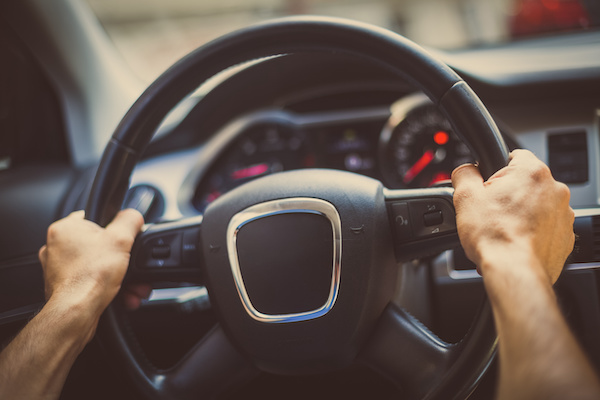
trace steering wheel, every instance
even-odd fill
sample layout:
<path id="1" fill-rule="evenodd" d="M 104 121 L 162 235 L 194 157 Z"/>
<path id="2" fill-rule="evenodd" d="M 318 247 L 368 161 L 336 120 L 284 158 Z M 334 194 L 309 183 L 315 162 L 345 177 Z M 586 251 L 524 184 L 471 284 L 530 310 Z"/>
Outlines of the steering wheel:
<path id="1" fill-rule="evenodd" d="M 164 281 L 203 281 L 220 321 L 175 367 L 165 371 L 156 369 L 145 357 L 124 322 L 121 308 L 113 303 L 105 313 L 99 331 L 138 387 L 148 398 L 163 399 L 213 398 L 227 387 L 247 380 L 259 370 L 283 374 L 317 373 L 344 367 L 358 359 L 396 382 L 410 397 L 433 399 L 463 398 L 472 392 L 494 356 L 496 339 L 490 308 L 485 300 L 466 336 L 457 344 L 444 343 L 404 310 L 390 304 L 399 263 L 458 246 L 451 188 L 388 190 L 378 181 L 347 172 L 328 170 L 301 170 L 272 175 L 250 182 L 220 197 L 199 217 L 151 226 L 137 237 L 128 272 L 134 279 Z M 339 53 L 362 58 L 393 71 L 422 90 L 437 104 L 476 156 L 485 179 L 508 163 L 508 151 L 494 122 L 477 96 L 457 74 L 407 39 L 383 29 L 347 20 L 313 17 L 296 17 L 260 24 L 219 38 L 186 56 L 157 79 L 135 103 L 118 126 L 103 155 L 86 208 L 86 218 L 105 226 L 119 209 L 128 186 L 131 172 L 160 122 L 176 104 L 206 80 L 225 69 L 250 60 L 295 53 Z M 152 255 L 158 247 L 171 251 L 168 259 L 158 262 Z M 435 224 L 424 222 L 424 216 L 432 214 Z"/>

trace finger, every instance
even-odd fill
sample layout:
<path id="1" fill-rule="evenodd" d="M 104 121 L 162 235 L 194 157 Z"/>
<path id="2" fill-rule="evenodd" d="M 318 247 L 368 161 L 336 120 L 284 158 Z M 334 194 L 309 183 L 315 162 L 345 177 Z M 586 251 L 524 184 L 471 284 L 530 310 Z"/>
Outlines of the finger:
<path id="1" fill-rule="evenodd" d="M 43 245 L 40 249 L 38 253 L 38 257 L 42 265 L 44 266 L 46 265 L 47 257 L 47 246 L 45 245 Z"/>
<path id="2" fill-rule="evenodd" d="M 124 292 L 123 295 L 123 302 L 126 309 L 131 310 L 135 310 L 139 308 L 141 304 L 142 299 L 141 298 L 130 293 Z"/>
<path id="3" fill-rule="evenodd" d="M 126 209 L 120 211 L 115 217 L 111 223 L 105 229 L 112 231 L 125 233 L 131 237 L 135 237 L 139 232 L 144 223 L 143 215 L 136 210 L 132 209 Z"/>
<path id="4" fill-rule="evenodd" d="M 148 284 L 130 284 L 130 285 L 125 286 L 124 291 L 128 292 L 138 297 L 145 299 L 149 297 L 152 291 L 152 286 Z"/>
<path id="5" fill-rule="evenodd" d="M 530 167 L 536 164 L 541 162 L 533 153 L 528 150 L 522 149 L 517 149 L 510 152 L 509 157 L 509 162 L 507 166 L 495 172 L 488 180 L 488 182 L 507 175 L 515 171 L 515 167 L 521 168 L 524 166 Z"/>
<path id="6" fill-rule="evenodd" d="M 123 288 L 122 296 L 125 307 L 129 310 L 135 310 L 140 307 L 142 300 L 146 299 L 150 296 L 152 289 L 151 285 L 147 284 L 130 284 Z"/>
<path id="7" fill-rule="evenodd" d="M 85 215 L 85 211 L 83 210 L 77 210 L 79 211 L 74 211 L 70 213 L 67 217 L 68 218 L 84 219 Z"/>
<path id="8" fill-rule="evenodd" d="M 469 187 L 481 187 L 484 181 L 479 170 L 475 165 L 471 164 L 464 164 L 454 169 L 451 176 L 453 187 L 457 190 L 463 190 Z"/>
<path id="9" fill-rule="evenodd" d="M 509 165 L 533 164 L 537 163 L 541 163 L 538 157 L 529 150 L 521 149 L 514 149 L 509 155 Z"/>
<path id="10" fill-rule="evenodd" d="M 506 175 L 511 169 L 507 166 L 500 169 L 490 176 L 487 181 L 489 183 L 496 179 L 500 178 Z"/>
<path id="11" fill-rule="evenodd" d="M 491 182 L 499 178 L 507 176 L 522 176 L 523 170 L 531 171 L 546 165 L 541 161 L 530 151 L 523 149 L 515 149 L 509 155 L 509 162 L 507 166 L 494 173 L 486 182 Z"/>

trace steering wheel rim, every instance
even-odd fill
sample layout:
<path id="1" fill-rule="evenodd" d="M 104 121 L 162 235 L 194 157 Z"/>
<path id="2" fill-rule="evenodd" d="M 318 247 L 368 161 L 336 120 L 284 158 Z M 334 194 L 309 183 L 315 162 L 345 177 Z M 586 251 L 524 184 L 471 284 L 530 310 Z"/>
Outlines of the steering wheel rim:
<path id="1" fill-rule="evenodd" d="M 479 162 L 482 174 L 486 179 L 508 162 L 508 151 L 493 120 L 479 99 L 459 76 L 444 64 L 436 60 L 415 44 L 392 32 L 365 24 L 339 19 L 312 17 L 293 17 L 260 24 L 225 36 L 210 43 L 189 54 L 160 76 L 140 97 L 119 124 L 103 155 L 86 208 L 86 218 L 103 225 L 107 224 L 119 209 L 129 184 L 129 178 L 134 167 L 161 121 L 176 104 L 201 84 L 223 70 L 247 61 L 290 53 L 304 53 L 339 52 L 366 59 L 396 72 L 422 90 L 449 118 L 455 130 L 471 148 Z M 426 398 L 458 398 L 470 392 L 491 361 L 496 343 L 491 312 L 485 299 L 474 323 L 461 345 L 461 356 L 452 362 L 456 366 L 431 389 L 420 389 Z M 106 311 L 100 328 L 104 339 L 115 349 L 137 385 L 146 396 L 153 398 L 173 398 L 172 383 L 147 361 L 124 325 L 118 307 L 111 305 Z M 227 355 L 222 357 L 238 365 L 232 370 L 228 364 L 209 366 L 212 371 L 204 371 L 202 380 L 207 387 L 202 393 L 208 397 L 218 393 L 222 386 L 244 380 L 256 370 L 227 340 L 219 329 L 204 338 L 203 342 L 212 342 L 215 350 Z M 386 334 L 398 324 L 409 330 L 411 324 L 422 332 L 418 322 L 398 309 L 384 315 L 374 335 L 377 339 L 371 341 L 362 355 L 363 361 L 386 374 L 402 373 L 389 364 L 394 360 L 381 360 L 382 349 L 394 338 Z M 188 368 L 183 374 L 188 375 L 193 361 L 184 366 L 185 362 L 174 368 Z M 469 377 L 461 377 L 465 369 L 469 369 Z M 193 367 L 207 370 L 205 364 Z M 478 359 L 473 363 L 469 358 L 473 355 Z"/>

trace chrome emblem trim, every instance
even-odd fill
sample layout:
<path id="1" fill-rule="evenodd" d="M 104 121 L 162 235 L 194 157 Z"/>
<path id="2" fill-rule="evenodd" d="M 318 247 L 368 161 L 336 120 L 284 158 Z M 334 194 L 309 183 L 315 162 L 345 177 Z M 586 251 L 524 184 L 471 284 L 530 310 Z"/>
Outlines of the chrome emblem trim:
<path id="1" fill-rule="evenodd" d="M 276 200 L 258 204 L 241 211 L 232 217 L 227 228 L 227 250 L 230 264 L 238 293 L 246 312 L 255 320 L 267 323 L 286 323 L 304 321 L 321 317 L 329 312 L 335 304 L 339 290 L 341 267 L 342 235 L 341 220 L 335 207 L 327 201 L 311 198 L 298 197 Z M 329 296 L 325 304 L 315 310 L 299 313 L 270 315 L 259 312 L 253 305 L 247 293 L 240 268 L 237 247 L 237 234 L 245 224 L 257 219 L 275 215 L 288 213 L 308 213 L 322 215 L 330 221 L 333 234 L 333 249 L 332 276 Z"/>

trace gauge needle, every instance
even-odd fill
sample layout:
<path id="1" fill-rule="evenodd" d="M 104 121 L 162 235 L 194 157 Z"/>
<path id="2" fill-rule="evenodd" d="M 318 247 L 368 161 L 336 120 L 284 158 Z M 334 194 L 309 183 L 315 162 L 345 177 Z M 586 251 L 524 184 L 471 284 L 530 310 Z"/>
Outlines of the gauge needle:
<path id="1" fill-rule="evenodd" d="M 267 163 L 261 163 L 263 164 L 258 164 L 248 167 L 236 170 L 231 174 L 231 178 L 234 180 L 249 178 L 261 175 L 268 171 L 269 167 Z"/>
<path id="2" fill-rule="evenodd" d="M 403 181 L 405 184 L 409 184 L 430 162 L 434 159 L 435 155 L 433 151 L 427 150 L 412 167 L 408 170 L 404 176 Z"/>

